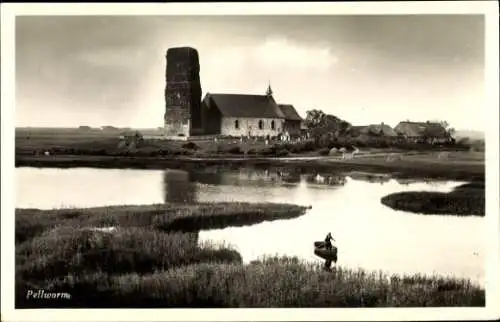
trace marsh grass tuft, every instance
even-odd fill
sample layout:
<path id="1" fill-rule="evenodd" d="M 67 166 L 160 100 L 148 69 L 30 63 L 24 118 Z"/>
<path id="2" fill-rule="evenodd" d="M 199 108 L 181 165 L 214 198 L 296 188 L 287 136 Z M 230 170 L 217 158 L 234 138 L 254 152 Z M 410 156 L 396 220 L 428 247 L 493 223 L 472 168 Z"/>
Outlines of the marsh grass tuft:
<path id="1" fill-rule="evenodd" d="M 82 209 L 58 209 L 50 210 L 28 209 L 16 209 L 16 244 L 37 236 L 46 230 L 60 226 L 87 227 L 115 226 L 124 227 L 151 227 L 158 228 L 168 231 L 190 231 L 194 232 L 205 229 L 223 228 L 229 226 L 236 226 L 249 225 L 268 220 L 287 219 L 303 215 L 308 208 L 305 207 L 287 204 L 281 204 L 261 203 L 257 204 L 245 203 L 199 203 L 190 205 L 180 204 L 164 204 L 142 205 L 97 207 Z"/>
<path id="2" fill-rule="evenodd" d="M 434 214 L 464 216 L 485 216 L 485 190 L 484 181 L 474 181 L 459 186 L 449 193 L 421 191 L 415 191 L 394 193 L 383 197 L 381 201 L 383 204 L 394 209 L 423 214 Z"/>

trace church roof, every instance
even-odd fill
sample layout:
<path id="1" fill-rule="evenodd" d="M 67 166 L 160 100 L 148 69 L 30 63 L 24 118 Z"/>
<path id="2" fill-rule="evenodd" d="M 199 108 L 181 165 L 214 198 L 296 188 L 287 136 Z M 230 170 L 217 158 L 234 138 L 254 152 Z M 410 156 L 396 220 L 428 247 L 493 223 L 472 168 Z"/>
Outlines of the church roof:
<path id="1" fill-rule="evenodd" d="M 293 105 L 287 104 L 279 104 L 278 106 L 284 115 L 286 120 L 297 121 L 301 121 L 303 120 L 296 110 Z"/>
<path id="2" fill-rule="evenodd" d="M 285 118 L 285 116 L 279 107 L 271 96 L 261 95 L 233 94 L 221 94 L 207 93 L 205 100 L 210 99 L 211 101 L 217 108 L 223 116 L 230 117 L 268 118 Z"/>

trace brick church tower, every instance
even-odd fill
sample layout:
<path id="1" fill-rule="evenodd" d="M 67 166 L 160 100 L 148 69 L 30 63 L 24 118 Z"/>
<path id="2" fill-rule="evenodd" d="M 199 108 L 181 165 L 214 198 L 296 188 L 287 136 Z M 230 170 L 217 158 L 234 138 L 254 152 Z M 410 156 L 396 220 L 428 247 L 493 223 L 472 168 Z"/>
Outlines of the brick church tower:
<path id="1" fill-rule="evenodd" d="M 170 137 L 188 137 L 202 131 L 201 127 L 201 87 L 199 73 L 200 69 L 198 53 L 196 49 L 188 47 L 168 48 L 166 55 L 166 65 L 165 112 L 164 118 L 165 124 L 165 136 Z"/>

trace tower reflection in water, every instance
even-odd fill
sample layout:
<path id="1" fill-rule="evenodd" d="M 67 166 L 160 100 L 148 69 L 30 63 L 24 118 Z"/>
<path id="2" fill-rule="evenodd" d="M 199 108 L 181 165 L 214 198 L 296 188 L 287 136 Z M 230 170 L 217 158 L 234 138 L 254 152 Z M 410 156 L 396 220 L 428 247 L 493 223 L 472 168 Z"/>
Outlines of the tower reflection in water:
<path id="1" fill-rule="evenodd" d="M 164 203 L 188 204 L 192 204 L 197 201 L 196 194 L 196 187 L 195 183 L 191 182 L 190 174 L 188 172 L 180 170 L 165 170 L 163 175 Z M 199 237 L 199 231 L 184 232 L 184 234 L 188 236 L 194 248 L 198 245 Z"/>
<path id="2" fill-rule="evenodd" d="M 188 172 L 180 170 L 165 170 L 163 176 L 165 203 L 174 203 L 191 204 L 197 202 L 196 193 L 196 187 L 194 183 L 190 179 L 190 175 Z"/>

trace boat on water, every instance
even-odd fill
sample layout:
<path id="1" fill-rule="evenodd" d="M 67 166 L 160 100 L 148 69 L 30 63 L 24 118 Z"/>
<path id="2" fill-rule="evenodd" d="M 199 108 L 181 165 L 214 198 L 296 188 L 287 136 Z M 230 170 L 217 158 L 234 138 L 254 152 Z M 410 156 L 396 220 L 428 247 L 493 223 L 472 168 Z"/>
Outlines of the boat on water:
<path id="1" fill-rule="evenodd" d="M 332 246 L 331 250 L 326 248 L 326 243 L 323 241 L 317 241 L 315 242 L 314 243 L 314 254 L 319 257 L 325 260 L 330 261 L 337 262 L 337 251 L 338 253 L 337 247 L 333 246 Z"/>

